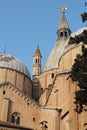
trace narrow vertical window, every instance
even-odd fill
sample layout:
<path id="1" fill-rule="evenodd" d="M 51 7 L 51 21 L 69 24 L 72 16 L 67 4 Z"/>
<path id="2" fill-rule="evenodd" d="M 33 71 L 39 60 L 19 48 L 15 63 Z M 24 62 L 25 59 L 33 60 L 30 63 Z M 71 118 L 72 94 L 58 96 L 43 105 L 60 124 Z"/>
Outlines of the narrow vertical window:
<path id="1" fill-rule="evenodd" d="M 61 32 L 60 35 L 61 38 L 63 36 L 63 32 Z"/>
<path id="2" fill-rule="evenodd" d="M 54 73 L 53 74 L 52 72 L 51 77 L 54 78 Z"/>
<path id="3" fill-rule="evenodd" d="M 67 32 L 65 32 L 65 37 L 67 37 Z"/>
<path id="4" fill-rule="evenodd" d="M 36 58 L 35 63 L 37 63 L 37 59 Z"/>
<path id="5" fill-rule="evenodd" d="M 3 95 L 7 94 L 6 93 L 5 89 L 4 91 L 3 89 Z"/>

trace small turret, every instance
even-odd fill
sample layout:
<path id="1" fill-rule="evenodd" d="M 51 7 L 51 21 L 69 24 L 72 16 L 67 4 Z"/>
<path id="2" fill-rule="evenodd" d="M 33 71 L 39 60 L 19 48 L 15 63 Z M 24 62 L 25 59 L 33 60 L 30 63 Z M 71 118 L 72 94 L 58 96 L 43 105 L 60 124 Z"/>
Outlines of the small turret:
<path id="1" fill-rule="evenodd" d="M 40 97 L 40 86 L 39 81 L 37 76 L 41 73 L 41 57 L 42 59 L 41 53 L 39 48 L 38 46 L 34 54 L 33 59 L 33 85 L 32 96 L 34 100 L 38 101 L 39 97 Z"/>
<path id="2" fill-rule="evenodd" d="M 38 46 L 34 54 L 33 59 L 33 76 L 38 76 L 41 72 L 41 57 L 42 59 L 41 53 L 39 48 Z"/>

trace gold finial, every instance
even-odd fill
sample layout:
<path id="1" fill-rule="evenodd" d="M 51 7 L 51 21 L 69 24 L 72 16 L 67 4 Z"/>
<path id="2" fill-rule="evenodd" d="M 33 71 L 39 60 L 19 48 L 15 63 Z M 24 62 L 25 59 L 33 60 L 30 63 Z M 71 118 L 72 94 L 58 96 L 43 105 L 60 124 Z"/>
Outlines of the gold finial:
<path id="1" fill-rule="evenodd" d="M 64 13 L 67 8 L 67 6 L 66 5 L 62 5 L 62 13 Z"/>

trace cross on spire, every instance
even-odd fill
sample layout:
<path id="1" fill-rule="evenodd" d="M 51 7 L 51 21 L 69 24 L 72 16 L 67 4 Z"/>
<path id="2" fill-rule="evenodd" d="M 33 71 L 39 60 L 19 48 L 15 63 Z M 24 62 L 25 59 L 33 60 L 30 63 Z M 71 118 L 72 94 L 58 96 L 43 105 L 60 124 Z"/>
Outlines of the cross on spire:
<path id="1" fill-rule="evenodd" d="M 61 7 L 62 13 L 64 13 L 67 8 L 67 6 L 66 5 L 62 5 L 62 9 Z"/>

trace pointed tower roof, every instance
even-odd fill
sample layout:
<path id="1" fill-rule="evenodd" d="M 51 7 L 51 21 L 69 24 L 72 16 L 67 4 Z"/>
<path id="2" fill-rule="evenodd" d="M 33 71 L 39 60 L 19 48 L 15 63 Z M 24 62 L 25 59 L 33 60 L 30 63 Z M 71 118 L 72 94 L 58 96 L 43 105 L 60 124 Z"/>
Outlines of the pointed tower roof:
<path id="1" fill-rule="evenodd" d="M 41 54 L 39 47 L 38 45 L 37 48 L 34 54 L 34 56 L 38 56 L 42 57 Z"/>
<path id="2" fill-rule="evenodd" d="M 71 31 L 68 24 L 65 14 L 65 10 L 68 8 L 64 5 L 62 7 L 62 15 L 60 21 L 59 27 L 58 28 L 57 32 L 58 36 L 60 32 L 62 30 L 68 30 L 68 31 L 70 35 Z"/>
<path id="3" fill-rule="evenodd" d="M 62 16 L 60 22 L 58 30 L 59 30 L 64 28 L 69 29 L 69 27 L 68 23 L 66 19 L 65 12 L 62 12 Z"/>

